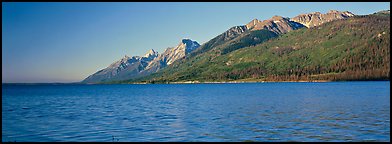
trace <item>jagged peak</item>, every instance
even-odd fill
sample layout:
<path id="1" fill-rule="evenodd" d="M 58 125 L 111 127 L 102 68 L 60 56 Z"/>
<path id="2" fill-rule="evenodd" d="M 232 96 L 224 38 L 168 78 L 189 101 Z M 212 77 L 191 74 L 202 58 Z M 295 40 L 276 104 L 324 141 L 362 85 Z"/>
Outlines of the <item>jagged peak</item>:
<path id="1" fill-rule="evenodd" d="M 323 13 L 316 11 L 318 12 L 313 12 L 300 14 L 297 16 L 310 15 L 321 15 Z"/>
<path id="2" fill-rule="evenodd" d="M 255 24 L 259 22 L 262 22 L 256 18 L 255 18 L 248 23 L 249 24 Z"/>
<path id="3" fill-rule="evenodd" d="M 245 26 L 234 26 L 229 29 L 241 29 Z"/>
<path id="4" fill-rule="evenodd" d="M 158 52 L 153 49 L 152 49 L 148 52 L 151 53 L 155 53 Z"/>
<path id="5" fill-rule="evenodd" d="M 249 29 L 255 26 L 256 24 L 261 22 L 261 21 L 255 18 L 256 19 L 251 20 L 250 22 L 245 25 L 247 29 Z"/>
<path id="6" fill-rule="evenodd" d="M 127 55 L 126 55 L 119 60 L 114 62 L 107 67 L 110 68 L 115 68 L 122 64 L 123 63 L 125 63 L 130 59 L 132 58 Z"/>
<path id="7" fill-rule="evenodd" d="M 348 16 L 354 16 L 356 14 L 352 14 L 354 13 L 347 11 L 346 11 L 342 12 L 342 13 Z"/>
<path id="8" fill-rule="evenodd" d="M 229 33 L 235 31 L 239 32 L 237 31 L 244 32 L 247 28 L 248 30 L 247 26 L 243 25 L 245 26 L 234 26 L 230 28 L 230 29 L 225 32 L 225 33 Z"/>
<path id="9" fill-rule="evenodd" d="M 324 23 L 339 19 L 343 19 L 354 16 L 354 14 L 348 11 L 343 11 L 333 10 L 329 10 L 327 13 L 323 14 L 319 12 L 308 13 L 306 14 L 301 14 L 289 19 L 292 21 L 300 23 L 305 26 L 309 28 L 310 27 L 312 27 L 320 25 Z"/>
<path id="10" fill-rule="evenodd" d="M 279 20 L 286 19 L 284 17 L 276 15 L 275 15 L 270 19 L 273 20 Z"/>
<path id="11" fill-rule="evenodd" d="M 188 38 L 184 38 L 180 41 L 185 44 L 185 43 L 189 42 L 193 42 L 194 41 Z"/>
<path id="12" fill-rule="evenodd" d="M 123 58 L 120 59 L 120 61 L 125 61 L 129 59 L 131 59 L 131 57 L 125 54 Z"/>
<path id="13" fill-rule="evenodd" d="M 344 14 L 350 16 L 354 16 L 354 14 L 348 11 L 342 11 L 334 10 L 330 10 L 325 14 Z"/>
<path id="14" fill-rule="evenodd" d="M 279 22 L 283 20 L 284 22 L 286 19 L 286 21 L 290 19 L 290 18 L 280 16 L 276 15 L 267 20 L 264 21 L 267 22 L 276 22 L 274 23 Z"/>
<path id="15" fill-rule="evenodd" d="M 187 46 L 188 47 L 197 47 L 201 45 L 196 41 L 192 40 L 188 38 L 183 38 L 181 41 L 180 45 L 183 44 Z"/>
<path id="16" fill-rule="evenodd" d="M 198 42 L 193 40 L 189 38 L 185 38 L 181 39 L 181 40 L 180 44 L 191 45 L 195 44 L 199 45 L 199 43 Z"/>
<path id="17" fill-rule="evenodd" d="M 326 13 L 324 14 L 337 14 L 341 13 L 349 16 L 353 16 L 354 14 L 352 12 L 346 11 L 330 10 Z M 320 12 L 313 12 L 309 13 L 301 14 L 298 16 L 305 15 L 309 15 L 311 14 L 316 15 L 322 15 L 322 13 Z"/>
<path id="18" fill-rule="evenodd" d="M 340 13 L 340 11 L 336 10 L 330 10 L 326 13 Z"/>
<path id="19" fill-rule="evenodd" d="M 149 57 L 154 55 L 158 55 L 158 52 L 153 49 L 149 50 L 143 57 Z"/>

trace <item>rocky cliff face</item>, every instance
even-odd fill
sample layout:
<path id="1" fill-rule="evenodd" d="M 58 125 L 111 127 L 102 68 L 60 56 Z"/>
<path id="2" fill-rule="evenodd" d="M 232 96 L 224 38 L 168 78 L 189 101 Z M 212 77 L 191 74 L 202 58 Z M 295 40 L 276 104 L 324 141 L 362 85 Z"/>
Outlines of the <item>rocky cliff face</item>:
<path id="1" fill-rule="evenodd" d="M 146 53 L 142 58 L 145 58 L 146 61 L 150 61 L 156 58 L 156 56 L 157 58 L 159 54 L 158 53 L 158 52 L 152 49 Z"/>
<path id="2" fill-rule="evenodd" d="M 157 71 L 171 64 L 175 61 L 184 57 L 189 53 L 196 49 L 200 46 L 197 42 L 189 39 L 183 39 L 177 47 L 171 48 L 166 49 L 164 53 L 160 54 L 156 51 L 152 49 L 150 50 L 142 57 L 138 56 L 129 57 L 127 55 L 118 61 L 113 63 L 106 68 L 99 71 L 89 76 L 81 82 L 86 83 L 96 83 L 101 82 L 116 81 L 125 80 L 137 77 L 146 75 Z"/>
<path id="3" fill-rule="evenodd" d="M 292 21 L 300 23 L 304 25 L 309 28 L 312 27 L 318 26 L 324 23 L 329 22 L 334 20 L 343 19 L 354 16 L 354 14 L 350 12 L 346 11 L 340 12 L 341 11 L 331 10 L 325 14 L 321 14 L 320 12 L 309 13 L 307 14 L 302 14 L 295 17 L 291 18 Z"/>
<path id="4" fill-rule="evenodd" d="M 324 23 L 329 22 L 334 20 L 343 19 L 354 16 L 354 14 L 350 12 L 346 11 L 340 12 L 341 11 L 331 10 L 329 12 L 325 14 L 321 14 L 320 12 L 315 12 L 307 14 L 302 14 L 292 18 L 287 18 L 279 16 L 273 16 L 272 18 L 265 20 L 261 21 L 257 19 L 253 19 L 253 20 L 244 26 L 248 29 L 252 31 L 257 30 L 264 29 L 280 34 L 286 33 L 292 30 L 293 30 L 304 27 L 305 26 L 309 28 L 312 27 L 320 25 Z"/>
<path id="5" fill-rule="evenodd" d="M 253 20 L 247 24 L 246 25 L 247 29 L 252 31 L 257 30 L 265 29 L 276 33 L 277 34 L 283 34 L 295 29 L 302 28 L 303 26 L 303 25 L 293 21 L 290 21 L 290 19 L 279 16 L 273 16 L 272 18 L 262 21 L 260 21 L 256 19 Z"/>
<path id="6" fill-rule="evenodd" d="M 89 76 L 81 82 L 86 83 L 93 83 L 111 81 L 115 81 L 122 80 L 133 77 L 145 69 L 151 61 L 157 57 L 158 57 L 158 53 L 154 50 L 150 50 L 150 51 L 143 56 L 144 57 L 136 56 L 130 57 L 126 55 L 121 59 L 113 63 L 106 68 L 99 71 Z"/>
<path id="7" fill-rule="evenodd" d="M 226 41 L 232 39 L 241 34 L 245 32 L 246 30 L 247 32 L 247 27 L 245 26 L 235 26 L 231 28 L 222 34 L 223 41 Z"/>
<path id="8" fill-rule="evenodd" d="M 193 41 L 189 39 L 183 39 L 177 46 L 172 48 L 168 48 L 161 54 L 149 64 L 146 68 L 147 71 L 151 72 L 155 72 L 171 64 L 177 60 L 183 58 L 188 54 L 196 49 L 200 47 L 200 44 L 195 41 Z"/>
<path id="9" fill-rule="evenodd" d="M 249 22 L 249 23 L 245 25 L 247 29 L 249 29 L 253 28 L 256 24 L 261 23 L 261 21 L 257 19 L 253 19 L 253 20 Z"/>

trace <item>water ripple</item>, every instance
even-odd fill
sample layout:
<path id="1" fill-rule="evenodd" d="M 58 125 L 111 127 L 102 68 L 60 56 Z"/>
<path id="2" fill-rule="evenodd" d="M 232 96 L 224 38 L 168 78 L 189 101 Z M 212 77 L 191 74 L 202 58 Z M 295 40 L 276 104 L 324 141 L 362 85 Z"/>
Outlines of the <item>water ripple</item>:
<path id="1" fill-rule="evenodd" d="M 3 103 L 2 135 L 3 141 L 101 141 L 105 142 L 142 141 L 266 141 L 327 141 L 336 142 L 377 141 L 390 141 L 390 99 L 389 86 L 384 82 L 345 82 L 343 83 L 271 83 L 249 84 L 219 84 L 179 85 L 122 85 L 38 86 L 5 88 L 2 99 Z M 24 90 L 23 94 L 18 92 Z"/>

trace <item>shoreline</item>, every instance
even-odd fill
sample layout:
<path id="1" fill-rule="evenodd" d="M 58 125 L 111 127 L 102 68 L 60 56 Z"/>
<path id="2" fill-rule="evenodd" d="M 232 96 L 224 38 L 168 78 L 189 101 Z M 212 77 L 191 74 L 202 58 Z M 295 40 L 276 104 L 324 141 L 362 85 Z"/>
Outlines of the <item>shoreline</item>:
<path id="1" fill-rule="evenodd" d="M 389 80 L 350 80 L 340 81 L 320 80 L 309 80 L 307 81 L 303 80 L 300 80 L 296 81 L 208 81 L 204 82 L 196 81 L 184 81 L 178 82 L 154 83 L 141 82 L 127 83 L 2 83 L 2 85 L 103 85 L 122 84 L 224 84 L 243 83 L 276 83 L 280 82 L 291 83 L 316 83 L 335 82 L 370 82 L 368 81 L 376 82 L 380 82 L 391 81 Z"/>
<path id="2" fill-rule="evenodd" d="M 365 80 L 361 80 L 347 81 L 338 81 L 320 80 L 311 80 L 309 81 L 302 80 L 298 81 L 226 81 L 222 82 L 216 81 L 217 82 L 211 81 L 206 82 L 192 81 L 188 81 L 176 82 L 158 83 L 150 83 L 144 82 L 126 83 L 129 84 L 225 84 L 242 83 L 273 83 L 278 82 L 295 83 L 318 83 L 323 82 L 321 83 L 330 82 L 364 82 Z M 384 81 L 390 81 L 388 80 L 381 80 Z M 381 81 L 379 80 L 374 80 L 377 81 Z M 366 80 L 366 81 L 370 81 L 368 80 Z"/>

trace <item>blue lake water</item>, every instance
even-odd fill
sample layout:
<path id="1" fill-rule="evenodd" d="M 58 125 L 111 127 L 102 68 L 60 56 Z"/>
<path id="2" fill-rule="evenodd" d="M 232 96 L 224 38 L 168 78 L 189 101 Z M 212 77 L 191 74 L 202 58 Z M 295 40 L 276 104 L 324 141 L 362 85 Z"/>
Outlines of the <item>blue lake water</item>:
<path id="1" fill-rule="evenodd" d="M 258 83 L 236 84 L 163 84 L 141 85 L 2 85 L 2 141 L 108 141 L 204 141 L 390 141 L 390 81 L 386 82 L 338 82 L 316 83 Z"/>

